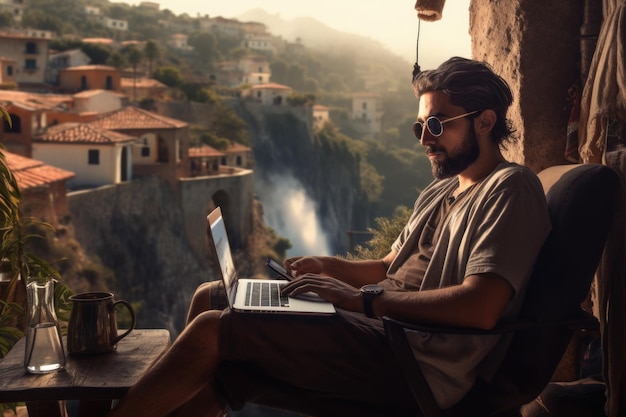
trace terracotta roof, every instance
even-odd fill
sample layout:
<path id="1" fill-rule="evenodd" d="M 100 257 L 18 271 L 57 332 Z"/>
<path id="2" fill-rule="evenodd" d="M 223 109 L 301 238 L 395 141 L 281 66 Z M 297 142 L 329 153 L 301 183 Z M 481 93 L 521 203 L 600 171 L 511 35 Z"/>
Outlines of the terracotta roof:
<path id="1" fill-rule="evenodd" d="M 43 134 L 33 138 L 33 142 L 57 143 L 74 144 L 100 144 L 104 145 L 111 144 L 128 142 L 137 140 L 136 137 L 93 126 L 91 124 L 77 123 L 64 123 L 48 128 L 47 132 Z"/>
<path id="2" fill-rule="evenodd" d="M 108 38 L 84 38 L 83 37 L 82 42 L 87 43 L 107 44 L 112 44 L 116 42 L 112 39 Z"/>
<path id="3" fill-rule="evenodd" d="M 85 90 L 80 92 L 73 95 L 74 98 L 87 98 L 95 96 L 104 92 L 106 92 L 112 95 L 119 96 L 123 96 L 123 95 L 114 91 L 101 89 L 93 89 L 91 90 Z"/>
<path id="4" fill-rule="evenodd" d="M 193 147 L 189 148 L 189 157 L 193 158 L 196 157 L 220 157 L 225 155 L 224 153 L 210 146 L 206 145 L 203 145 L 199 147 Z"/>
<path id="5" fill-rule="evenodd" d="M 169 129 L 186 127 L 188 124 L 182 121 L 170 118 L 145 110 L 131 106 L 118 110 L 112 112 L 90 123 L 92 125 L 100 128 L 112 130 L 143 129 Z"/>
<path id="6" fill-rule="evenodd" d="M 61 71 L 75 71 L 96 70 L 116 71 L 120 71 L 116 68 L 111 66 L 101 65 L 81 65 L 79 66 L 75 66 L 66 68 Z"/>
<path id="7" fill-rule="evenodd" d="M 134 87 L 143 88 L 167 88 L 167 86 L 159 81 L 154 79 L 150 78 L 143 77 L 134 79 L 133 78 L 121 77 L 121 88 L 130 88 Z"/>
<path id="8" fill-rule="evenodd" d="M 276 89 L 291 90 L 292 88 L 288 86 L 276 83 L 267 83 L 265 84 L 260 84 L 252 86 L 251 89 Z"/>
<path id="9" fill-rule="evenodd" d="M 22 192 L 27 190 L 70 179 L 76 175 L 72 172 L 68 171 L 49 165 L 37 160 L 24 157 L 8 152 L 4 152 L 7 164 L 13 173 L 16 179 L 19 188 Z"/>
<path id="10" fill-rule="evenodd" d="M 232 142 L 228 148 L 223 152 L 228 153 L 234 153 L 247 152 L 251 151 L 251 148 L 235 142 Z"/>
<path id="11" fill-rule="evenodd" d="M 0 101 L 10 103 L 24 108 L 35 109 L 49 109 L 63 103 L 68 103 L 72 101 L 71 96 L 65 95 L 43 94 L 38 94 L 19 91 L 5 90 L 0 90 Z"/>
<path id="12" fill-rule="evenodd" d="M 21 33 L 14 33 L 0 32 L 0 38 L 24 39 L 29 40 L 44 40 L 48 41 L 49 39 L 44 38 L 27 34 Z"/>

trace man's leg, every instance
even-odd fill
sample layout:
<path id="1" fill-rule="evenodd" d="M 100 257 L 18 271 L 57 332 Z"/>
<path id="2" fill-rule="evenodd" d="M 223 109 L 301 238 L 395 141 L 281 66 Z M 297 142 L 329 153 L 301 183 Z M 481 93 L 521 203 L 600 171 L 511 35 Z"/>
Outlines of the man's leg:
<path id="1" fill-rule="evenodd" d="M 228 306 L 226 293 L 222 281 L 212 281 L 201 284 L 196 290 L 191 300 L 188 312 L 186 324 L 189 324 L 196 316 L 205 311 L 212 310 L 223 310 Z"/>
<path id="2" fill-rule="evenodd" d="M 218 360 L 218 343 L 220 311 L 208 311 L 199 314 L 186 328 L 169 349 L 128 392 L 120 401 L 118 405 L 111 413 L 109 417 L 137 417 L 148 416 L 153 417 L 164 416 L 187 402 L 203 389 L 211 393 L 210 386 Z M 204 415 L 222 416 L 222 411 L 218 403 L 210 404 L 206 401 L 207 413 L 214 413 Z"/>

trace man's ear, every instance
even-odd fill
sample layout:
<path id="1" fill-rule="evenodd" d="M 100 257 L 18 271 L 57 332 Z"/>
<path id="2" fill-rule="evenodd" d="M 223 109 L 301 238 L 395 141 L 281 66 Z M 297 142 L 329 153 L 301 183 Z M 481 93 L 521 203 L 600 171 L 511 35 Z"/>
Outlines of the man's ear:
<path id="1" fill-rule="evenodd" d="M 475 129 L 477 133 L 486 134 L 492 130 L 497 120 L 497 116 L 495 112 L 491 109 L 486 109 L 481 112 L 475 119 Z"/>

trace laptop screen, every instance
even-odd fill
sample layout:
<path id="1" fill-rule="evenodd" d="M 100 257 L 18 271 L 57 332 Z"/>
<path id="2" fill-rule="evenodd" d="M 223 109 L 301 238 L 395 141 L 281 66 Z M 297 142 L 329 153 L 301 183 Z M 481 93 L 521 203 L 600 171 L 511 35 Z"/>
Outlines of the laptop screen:
<path id="1" fill-rule="evenodd" d="M 217 258 L 221 271 L 227 293 L 237 280 L 235 267 L 230 248 L 223 217 L 221 215 L 221 210 L 218 208 L 209 215 L 210 226 L 212 238 L 213 240 Z"/>

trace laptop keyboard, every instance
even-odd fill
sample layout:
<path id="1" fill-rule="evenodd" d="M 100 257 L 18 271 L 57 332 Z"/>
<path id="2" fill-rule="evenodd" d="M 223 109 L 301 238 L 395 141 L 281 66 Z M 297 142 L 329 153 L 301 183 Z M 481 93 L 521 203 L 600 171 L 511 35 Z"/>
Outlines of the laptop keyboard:
<path id="1" fill-rule="evenodd" d="M 280 295 L 281 287 L 286 284 L 271 282 L 258 281 L 260 282 L 248 282 L 246 292 L 246 306 L 282 307 L 289 306 L 288 297 Z"/>

